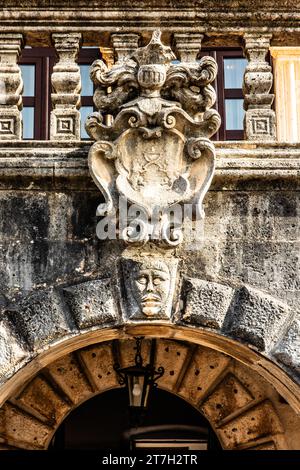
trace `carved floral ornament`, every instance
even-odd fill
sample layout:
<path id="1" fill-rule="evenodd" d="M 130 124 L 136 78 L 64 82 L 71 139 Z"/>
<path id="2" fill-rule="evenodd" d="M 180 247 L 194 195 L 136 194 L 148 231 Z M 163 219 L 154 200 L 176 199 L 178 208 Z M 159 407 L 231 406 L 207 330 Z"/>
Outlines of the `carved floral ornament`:
<path id="1" fill-rule="evenodd" d="M 215 170 L 215 150 L 210 138 L 220 127 L 220 117 L 217 111 L 210 109 L 216 98 L 212 85 L 217 73 L 217 66 L 213 58 L 205 57 L 193 62 L 178 62 L 170 47 L 161 44 L 160 31 L 155 31 L 149 44 L 136 50 L 132 55 L 122 58 L 109 69 L 100 59 L 92 63 L 90 75 L 95 85 L 94 102 L 98 111 L 89 116 L 86 122 L 86 129 L 91 138 L 96 140 L 89 152 L 89 166 L 92 177 L 104 196 L 105 202 L 98 206 L 97 215 L 104 217 L 99 223 L 102 228 L 112 217 L 116 221 L 118 236 L 109 237 L 123 239 L 129 246 L 122 255 L 119 275 L 123 292 L 122 299 L 125 317 L 133 320 L 148 319 L 171 319 L 174 300 L 178 259 L 174 250 L 184 238 L 185 232 L 186 207 L 191 208 L 188 216 L 192 224 L 193 219 L 202 220 L 204 216 L 202 201 L 210 185 Z M 127 211 L 127 220 L 122 222 L 123 208 Z"/>

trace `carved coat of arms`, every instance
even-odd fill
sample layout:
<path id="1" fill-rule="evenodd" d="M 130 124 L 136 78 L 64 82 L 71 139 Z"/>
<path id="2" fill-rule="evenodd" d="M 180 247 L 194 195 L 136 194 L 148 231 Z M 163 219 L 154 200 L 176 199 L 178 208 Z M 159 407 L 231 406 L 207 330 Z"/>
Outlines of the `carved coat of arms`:
<path id="1" fill-rule="evenodd" d="M 145 47 L 138 48 L 131 56 L 116 64 L 109 70 L 102 60 L 95 61 L 91 68 L 91 77 L 96 87 L 94 101 L 98 111 L 87 118 L 86 127 L 88 133 L 96 142 L 90 149 L 89 164 L 92 177 L 104 196 L 106 202 L 98 206 L 98 215 L 108 215 L 117 208 L 120 196 L 140 208 L 147 218 L 139 232 L 133 236 L 130 230 L 125 228 L 127 242 L 142 243 L 147 242 L 152 232 L 151 222 L 154 210 L 159 216 L 160 229 L 157 241 L 174 246 L 182 239 L 169 230 L 173 222 L 163 214 L 171 211 L 175 205 L 189 203 L 194 205 L 199 214 L 203 216 L 202 200 L 212 180 L 215 164 L 215 150 L 210 138 L 220 127 L 220 115 L 210 107 L 215 103 L 215 93 L 211 84 L 216 77 L 217 65 L 212 57 L 204 57 L 195 62 L 178 63 L 171 49 L 161 43 L 159 31 L 155 31 L 149 44 Z M 108 117 L 111 123 L 107 125 Z"/>

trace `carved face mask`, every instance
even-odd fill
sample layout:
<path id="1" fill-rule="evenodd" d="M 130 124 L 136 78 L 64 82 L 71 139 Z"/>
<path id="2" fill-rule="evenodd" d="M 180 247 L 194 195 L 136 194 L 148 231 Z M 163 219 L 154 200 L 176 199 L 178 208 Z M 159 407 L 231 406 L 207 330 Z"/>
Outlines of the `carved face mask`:
<path id="1" fill-rule="evenodd" d="M 158 262 L 152 266 L 142 267 L 134 273 L 133 282 L 133 294 L 143 314 L 147 316 L 155 316 L 162 310 L 166 303 L 170 292 L 170 273 L 166 263 Z"/>

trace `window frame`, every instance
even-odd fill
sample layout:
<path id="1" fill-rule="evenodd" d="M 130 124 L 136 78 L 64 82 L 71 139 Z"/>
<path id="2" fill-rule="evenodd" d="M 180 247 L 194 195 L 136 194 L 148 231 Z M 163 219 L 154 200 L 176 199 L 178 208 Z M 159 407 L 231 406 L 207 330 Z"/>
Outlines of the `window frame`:
<path id="1" fill-rule="evenodd" d="M 217 94 L 219 98 L 218 104 L 221 116 L 222 116 L 222 123 L 219 132 L 220 137 L 219 140 L 244 140 L 244 130 L 226 130 L 226 116 L 225 99 L 240 99 L 244 100 L 244 95 L 241 87 L 240 89 L 225 88 L 225 80 L 224 63 L 224 59 L 235 58 L 245 58 L 242 51 L 236 50 L 216 50 L 216 60 L 218 65 L 219 71 L 219 79 L 217 85 Z"/>
<path id="2" fill-rule="evenodd" d="M 48 140 L 50 135 L 50 113 L 52 108 L 51 103 L 51 76 L 56 59 L 56 53 L 54 48 L 48 48 L 39 47 L 35 48 L 24 48 L 21 56 L 19 60 L 19 65 L 35 65 L 35 97 L 29 97 L 23 96 L 23 107 L 34 106 L 34 128 L 33 139 L 23 139 L 26 140 Z"/>
<path id="3" fill-rule="evenodd" d="M 226 130 L 226 122 L 225 99 L 244 99 L 242 88 L 236 89 L 225 88 L 224 63 L 224 58 L 238 58 L 245 59 L 242 49 L 234 48 L 225 48 L 217 47 L 212 49 L 205 47 L 201 49 L 199 57 L 202 56 L 208 55 L 214 58 L 218 66 L 218 74 L 216 79 L 212 85 L 215 89 L 216 93 L 216 102 L 214 108 L 217 109 L 221 117 L 221 126 L 217 133 L 213 136 L 212 140 L 220 141 L 235 140 L 244 140 L 244 130 Z"/>

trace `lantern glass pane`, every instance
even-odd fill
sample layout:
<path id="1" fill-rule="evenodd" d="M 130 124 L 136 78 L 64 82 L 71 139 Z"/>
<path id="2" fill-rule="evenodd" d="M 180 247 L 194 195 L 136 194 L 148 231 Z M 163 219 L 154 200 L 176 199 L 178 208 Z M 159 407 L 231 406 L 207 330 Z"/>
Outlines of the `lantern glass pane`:
<path id="1" fill-rule="evenodd" d="M 143 405 L 142 398 L 143 400 L 143 391 L 144 381 L 145 377 L 143 375 L 139 376 L 131 375 L 128 378 L 128 382 L 129 396 L 130 406 L 137 407 L 142 407 Z"/>

